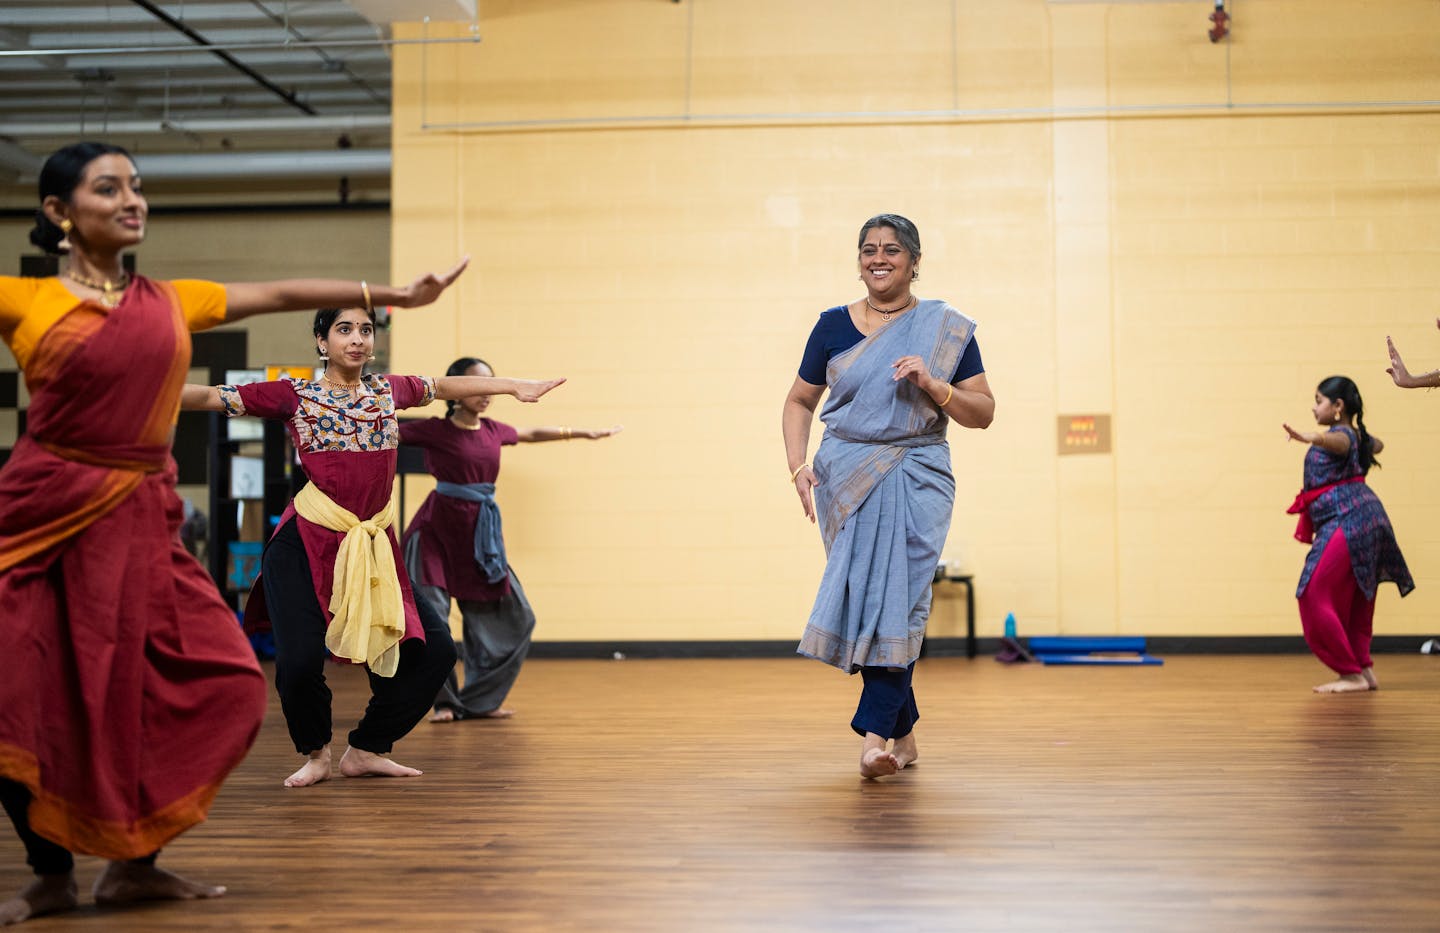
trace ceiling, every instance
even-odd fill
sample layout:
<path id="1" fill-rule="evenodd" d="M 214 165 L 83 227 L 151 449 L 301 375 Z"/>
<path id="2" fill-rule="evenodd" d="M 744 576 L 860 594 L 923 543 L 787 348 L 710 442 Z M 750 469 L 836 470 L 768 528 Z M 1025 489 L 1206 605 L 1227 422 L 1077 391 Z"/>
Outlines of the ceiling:
<path id="1" fill-rule="evenodd" d="M 388 26 L 391 21 L 431 18 L 475 20 L 474 0 L 57 0 L 0 0 L 0 179 L 12 183 L 32 181 L 44 154 L 79 138 L 102 138 L 146 154 L 146 175 L 177 174 L 181 176 L 304 174 L 307 163 L 321 159 L 332 175 L 340 164 L 357 174 L 389 173 L 391 63 Z"/>

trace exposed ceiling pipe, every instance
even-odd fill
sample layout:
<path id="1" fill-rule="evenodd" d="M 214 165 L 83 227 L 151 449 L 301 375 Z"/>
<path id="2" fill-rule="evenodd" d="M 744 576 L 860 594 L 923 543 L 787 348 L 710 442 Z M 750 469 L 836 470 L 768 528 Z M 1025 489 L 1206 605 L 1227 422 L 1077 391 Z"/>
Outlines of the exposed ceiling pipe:
<path id="1" fill-rule="evenodd" d="M 199 134 L 255 133 L 294 134 L 372 130 L 389 131 L 393 120 L 386 114 L 302 117 L 181 119 L 159 120 L 110 120 L 98 129 L 86 128 L 90 135 L 112 136 L 163 135 L 180 133 Z M 80 132 L 79 124 L 39 121 L 29 122 L 0 120 L 0 135 L 17 138 L 73 136 Z"/>
<path id="2" fill-rule="evenodd" d="M 136 161 L 143 177 L 150 182 L 173 180 L 265 178 L 364 177 L 389 176 L 393 159 L 388 150 L 348 149 L 344 150 L 153 154 L 137 154 Z M 36 158 L 33 165 L 27 165 L 18 181 L 29 182 L 37 178 L 40 159 Z M 0 146 L 0 159 L 5 154 Z"/>
<path id="3" fill-rule="evenodd" d="M 392 164 L 391 153 L 387 150 L 348 149 L 329 151 L 277 151 L 138 155 L 137 161 L 144 177 L 151 181 L 179 179 L 341 177 L 389 176 Z"/>
<path id="4" fill-rule="evenodd" d="M 132 55 L 179 54 L 215 54 L 220 52 L 285 51 L 320 48 L 333 49 L 356 49 L 384 47 L 466 44 L 479 44 L 483 39 L 477 34 L 466 37 L 406 39 L 313 40 L 282 42 L 261 42 L 213 43 L 204 46 L 190 45 L 165 46 L 161 45 L 0 49 L 0 59 L 13 58 L 33 58 Z"/>

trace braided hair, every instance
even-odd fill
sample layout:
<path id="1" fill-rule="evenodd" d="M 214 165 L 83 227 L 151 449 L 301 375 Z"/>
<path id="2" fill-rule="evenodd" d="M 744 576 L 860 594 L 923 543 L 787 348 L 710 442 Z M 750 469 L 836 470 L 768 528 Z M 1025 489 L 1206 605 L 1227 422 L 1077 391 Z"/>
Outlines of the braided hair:
<path id="1" fill-rule="evenodd" d="M 1326 398 L 1343 403 L 1343 410 L 1355 416 L 1359 443 L 1359 463 L 1362 474 L 1367 473 L 1372 465 L 1381 466 L 1373 455 L 1372 442 L 1363 420 L 1363 403 L 1357 385 L 1350 378 L 1338 375 L 1326 378 L 1317 387 L 1317 392 Z"/>

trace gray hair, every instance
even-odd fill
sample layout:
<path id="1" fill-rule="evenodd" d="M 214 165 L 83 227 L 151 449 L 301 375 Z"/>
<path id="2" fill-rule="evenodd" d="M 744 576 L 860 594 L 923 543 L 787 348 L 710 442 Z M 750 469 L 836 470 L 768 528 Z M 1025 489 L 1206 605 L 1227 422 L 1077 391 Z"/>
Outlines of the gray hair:
<path id="1" fill-rule="evenodd" d="M 900 243 L 906 250 L 913 262 L 919 259 L 921 254 L 920 236 L 917 229 L 911 221 L 899 214 L 878 214 L 865 222 L 860 229 L 857 248 L 863 248 L 867 234 L 873 229 L 884 226 L 893 229 Z"/>

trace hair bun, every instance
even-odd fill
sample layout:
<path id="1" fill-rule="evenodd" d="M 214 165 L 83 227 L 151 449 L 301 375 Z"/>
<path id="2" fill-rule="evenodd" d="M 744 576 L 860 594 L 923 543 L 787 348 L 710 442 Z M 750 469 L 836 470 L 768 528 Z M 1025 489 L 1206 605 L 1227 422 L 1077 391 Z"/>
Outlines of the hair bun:
<path id="1" fill-rule="evenodd" d="M 48 254 L 56 255 L 60 254 L 59 244 L 64 235 L 62 230 L 48 219 L 42 210 L 37 209 L 35 213 L 35 224 L 29 234 L 29 239 L 32 244 L 43 250 Z"/>

